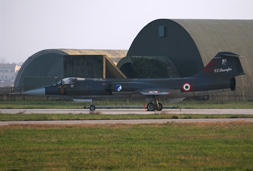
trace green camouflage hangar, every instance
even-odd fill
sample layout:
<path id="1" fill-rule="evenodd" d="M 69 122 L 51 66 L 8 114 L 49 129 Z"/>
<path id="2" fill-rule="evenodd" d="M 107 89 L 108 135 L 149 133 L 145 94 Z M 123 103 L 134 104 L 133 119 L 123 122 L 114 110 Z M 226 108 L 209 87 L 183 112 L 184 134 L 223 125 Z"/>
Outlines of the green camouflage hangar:
<path id="1" fill-rule="evenodd" d="M 206 64 L 220 51 L 228 51 L 233 52 L 242 56 L 241 61 L 246 75 L 236 78 L 236 91 L 222 94 L 216 94 L 211 98 L 245 100 L 253 100 L 253 27 L 253 20 L 182 20 L 158 19 L 147 24 L 138 34 L 130 46 L 129 50 L 89 50 L 55 49 L 43 50 L 33 55 L 27 59 L 21 68 L 15 80 L 15 87 L 20 87 L 26 90 L 51 84 L 58 80 L 67 77 L 104 78 L 162 78 L 185 77 L 193 75 L 201 71 Z"/>

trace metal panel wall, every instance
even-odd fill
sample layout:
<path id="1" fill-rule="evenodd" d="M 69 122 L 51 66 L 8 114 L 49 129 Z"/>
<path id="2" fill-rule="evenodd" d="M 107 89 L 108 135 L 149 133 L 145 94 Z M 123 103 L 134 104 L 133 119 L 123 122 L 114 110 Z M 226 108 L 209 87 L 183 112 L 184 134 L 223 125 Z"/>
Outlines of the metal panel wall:
<path id="1" fill-rule="evenodd" d="M 105 63 L 103 55 L 68 55 L 64 56 L 64 77 L 72 77 L 91 78 L 104 78 L 106 77 L 105 72 Z"/>

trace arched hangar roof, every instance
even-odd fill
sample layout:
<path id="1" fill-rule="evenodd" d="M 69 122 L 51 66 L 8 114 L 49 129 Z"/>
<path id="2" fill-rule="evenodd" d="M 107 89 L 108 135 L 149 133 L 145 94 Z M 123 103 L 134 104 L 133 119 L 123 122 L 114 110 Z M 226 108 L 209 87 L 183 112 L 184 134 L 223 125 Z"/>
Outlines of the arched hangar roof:
<path id="1" fill-rule="evenodd" d="M 253 46 L 252 48 L 253 40 L 253 20 L 192 20 L 176 19 L 172 20 L 168 19 L 159 19 L 151 22 L 144 27 L 138 34 L 131 45 L 126 58 L 133 56 L 166 56 L 173 61 L 179 74 L 179 76 L 184 77 L 193 75 L 197 73 L 219 52 L 224 51 L 233 52 L 245 57 L 240 59 L 246 75 L 237 78 L 239 89 L 241 95 L 250 94 L 253 96 Z M 125 59 L 119 62 L 117 67 L 121 68 L 125 64 L 124 61 L 129 61 Z"/>
<path id="2" fill-rule="evenodd" d="M 118 62 L 121 58 L 126 56 L 127 51 L 125 50 L 101 50 L 81 49 L 46 49 L 48 50 L 43 50 L 36 53 L 27 59 L 24 63 L 19 71 L 15 80 L 14 86 L 17 87 L 24 87 L 24 79 L 29 77 L 32 78 L 32 77 L 37 78 L 43 79 L 44 78 L 47 82 L 51 79 L 63 78 L 63 56 L 68 55 L 105 55 L 109 57 L 114 63 Z"/>

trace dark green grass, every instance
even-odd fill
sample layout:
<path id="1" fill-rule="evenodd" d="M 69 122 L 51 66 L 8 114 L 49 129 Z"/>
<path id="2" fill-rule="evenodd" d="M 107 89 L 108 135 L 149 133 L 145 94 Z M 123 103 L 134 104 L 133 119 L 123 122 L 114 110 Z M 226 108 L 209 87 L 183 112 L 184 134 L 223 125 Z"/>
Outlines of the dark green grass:
<path id="1" fill-rule="evenodd" d="M 84 105 L 87 106 L 91 105 L 88 103 L 80 103 L 69 101 L 56 101 L 52 100 L 50 101 L 1 101 L 0 104 L 0 109 L 34 109 L 38 108 L 41 109 L 82 109 Z M 234 109 L 253 109 L 253 101 L 240 101 L 236 102 L 236 101 L 232 102 L 224 101 L 200 101 L 188 100 L 182 102 L 173 104 L 169 104 L 165 101 L 160 101 L 162 102 L 164 106 L 176 106 L 179 108 L 207 108 L 227 109 L 225 108 Z M 130 106 L 134 105 L 137 106 L 144 106 L 145 101 L 141 101 L 121 100 L 105 100 L 103 101 L 96 101 L 93 103 L 97 106 Z"/>
<path id="2" fill-rule="evenodd" d="M 253 170 L 253 125 L 249 123 L 224 123 L 172 124 L 152 125 L 109 125 L 99 126 L 95 125 L 85 126 L 50 126 L 46 125 L 34 126 L 23 126 L 17 125 L 0 127 L 0 170 L 174 170 Z"/>
<path id="3" fill-rule="evenodd" d="M 220 115 L 214 114 L 160 114 L 140 115 L 136 114 L 120 115 L 110 115 L 102 114 L 104 115 L 96 114 L 0 114 L 0 121 L 33 121 L 54 120 L 113 120 L 134 119 L 204 119 L 225 118 L 253 118 L 253 115 L 242 115 L 224 114 Z"/>

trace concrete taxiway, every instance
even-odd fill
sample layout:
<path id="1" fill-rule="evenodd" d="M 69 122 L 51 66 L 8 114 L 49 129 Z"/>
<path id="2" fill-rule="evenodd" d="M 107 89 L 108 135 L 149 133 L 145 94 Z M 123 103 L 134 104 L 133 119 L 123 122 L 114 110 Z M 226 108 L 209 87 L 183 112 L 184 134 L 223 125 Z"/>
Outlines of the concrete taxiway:
<path id="1" fill-rule="evenodd" d="M 89 109 L 0 109 L 0 113 L 3 114 L 110 114 L 114 115 L 119 114 L 162 114 L 160 113 L 167 114 L 236 114 L 244 114 L 253 115 L 253 109 L 165 109 L 161 111 L 156 111 L 150 112 L 152 111 L 146 111 L 143 109 L 98 109 L 94 112 L 90 112 Z"/>
<path id="2" fill-rule="evenodd" d="M 253 115 L 253 109 L 166 109 L 160 112 L 154 111 L 155 112 L 146 111 L 143 109 L 99 109 L 94 112 L 91 112 L 87 109 L 0 109 L 0 114 L 109 114 L 113 115 L 120 114 L 124 115 L 125 114 L 146 114 L 144 115 L 153 114 L 211 114 L 232 114 L 236 115 L 239 114 L 244 114 Z M 182 123 L 215 122 L 249 122 L 253 123 L 253 118 L 227 118 L 225 119 L 147 119 L 125 120 L 78 120 L 44 121 L 1 121 L 0 124 L 1 126 L 5 125 L 22 124 L 20 125 L 35 124 L 64 125 L 89 124 L 152 124 L 175 123 Z"/>

